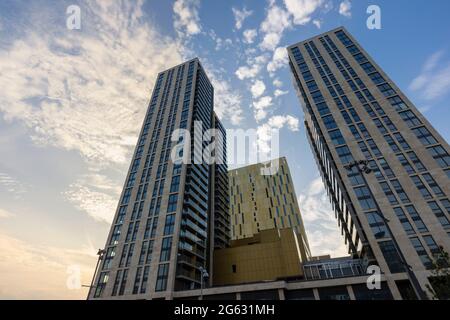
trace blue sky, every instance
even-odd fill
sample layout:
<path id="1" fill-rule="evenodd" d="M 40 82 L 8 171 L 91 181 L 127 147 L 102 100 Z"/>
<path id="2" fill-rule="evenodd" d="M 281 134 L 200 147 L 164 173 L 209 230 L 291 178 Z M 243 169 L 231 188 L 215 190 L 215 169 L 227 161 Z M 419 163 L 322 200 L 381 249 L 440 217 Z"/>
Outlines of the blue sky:
<path id="1" fill-rule="evenodd" d="M 69 290 L 67 268 L 79 267 L 82 284 L 89 283 L 95 260 L 95 249 L 103 246 L 157 73 L 192 57 L 199 57 L 215 87 L 216 108 L 226 128 L 257 128 L 261 138 L 271 128 L 280 128 L 281 155 L 286 156 L 290 165 L 313 253 L 317 255 L 330 253 L 335 257 L 346 253 L 328 204 L 304 131 L 302 111 L 292 85 L 284 47 L 341 25 L 350 31 L 447 140 L 449 136 L 450 49 L 449 45 L 450 23 L 447 17 L 450 7 L 449 1 L 344 1 L 340 0 L 208 1 L 179 0 L 175 1 L 19 1 L 5 0 L 0 2 L 0 180 L 0 287 L 0 298 L 85 298 L 86 289 Z M 371 3 L 381 7 L 382 30 L 369 30 L 366 26 L 367 8 Z M 81 8 L 81 30 L 66 29 L 66 7 L 76 4 Z"/>

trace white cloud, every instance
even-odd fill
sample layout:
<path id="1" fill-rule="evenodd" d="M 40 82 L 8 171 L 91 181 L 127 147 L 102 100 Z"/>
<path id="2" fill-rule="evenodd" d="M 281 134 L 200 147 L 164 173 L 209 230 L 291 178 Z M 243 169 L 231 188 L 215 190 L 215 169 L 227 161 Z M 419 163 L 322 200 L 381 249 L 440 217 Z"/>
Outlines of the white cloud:
<path id="1" fill-rule="evenodd" d="M 252 78 L 256 77 L 259 72 L 261 68 L 259 65 L 253 65 L 252 67 L 244 66 L 239 67 L 237 71 L 235 73 L 237 77 L 241 80 L 247 79 L 248 78 Z"/>
<path id="2" fill-rule="evenodd" d="M 237 9 L 233 7 L 232 10 L 235 20 L 235 26 L 238 30 L 242 28 L 243 23 L 245 19 L 252 15 L 253 11 L 249 10 L 248 11 L 245 7 L 241 10 Z"/>
<path id="3" fill-rule="evenodd" d="M 322 21 L 318 19 L 315 19 L 311 22 L 319 29 L 320 29 L 322 25 Z"/>
<path id="4" fill-rule="evenodd" d="M 277 78 L 273 80 L 273 84 L 274 86 L 279 88 L 283 86 L 282 80 L 281 82 L 278 78 Z"/>
<path id="5" fill-rule="evenodd" d="M 80 274 L 80 284 L 85 285 L 90 284 L 91 279 L 97 258 L 95 248 L 88 246 L 77 249 L 46 246 L 37 245 L 32 242 L 25 242 L 21 240 L 7 235 L 2 232 L 0 234 L 0 269 L 0 299 L 86 299 L 88 288 L 70 289 L 66 286 L 70 275 L 68 272 L 69 267 L 79 268 Z"/>
<path id="6" fill-rule="evenodd" d="M 185 35 L 189 36 L 197 34 L 201 32 L 200 20 L 198 13 L 198 8 L 200 4 L 199 0 L 176 0 L 173 6 L 174 16 L 174 25 L 175 29 L 180 37 L 185 34 Z"/>
<path id="7" fill-rule="evenodd" d="M 283 33 L 285 29 L 290 28 L 292 24 L 291 21 L 290 15 L 287 11 L 280 7 L 272 3 L 269 7 L 267 11 L 267 16 L 261 24 L 260 28 L 264 35 L 262 43 L 260 45 L 261 49 L 266 50 L 275 50 L 279 43 L 281 39 Z"/>
<path id="8" fill-rule="evenodd" d="M 121 186 L 108 179 L 106 176 L 95 173 L 91 173 L 81 177 L 74 183 L 70 185 L 68 191 L 63 192 L 63 194 L 67 200 L 80 210 L 85 212 L 94 219 L 98 221 L 102 221 L 107 223 L 111 223 L 115 213 L 121 189 Z"/>
<path id="9" fill-rule="evenodd" d="M 149 91 L 153 86 L 157 73 L 181 62 L 180 49 L 172 39 L 161 36 L 151 24 L 142 20 L 141 2 L 134 4 L 103 1 L 81 1 L 83 16 L 83 32 L 61 32 L 59 26 L 40 21 L 43 30 L 33 30 L 33 24 L 23 26 L 25 37 L 16 41 L 8 48 L 0 48 L 0 86 L 2 90 L 0 97 L 0 110 L 6 120 L 19 120 L 30 129 L 30 136 L 36 144 L 77 151 L 84 159 L 107 166 L 112 163 L 124 163 L 128 161 L 131 148 L 136 143 L 139 127 L 145 114 L 149 96 Z"/>
<path id="10" fill-rule="evenodd" d="M 351 17 L 351 8 L 352 6 L 350 0 L 345 0 L 341 2 L 339 8 L 339 14 L 340 14 L 346 17 Z"/>
<path id="11" fill-rule="evenodd" d="M 273 105 L 273 101 L 272 97 L 268 96 L 263 96 L 265 97 L 262 97 L 258 100 L 253 102 L 254 114 L 255 120 L 259 122 L 260 121 L 267 117 L 267 111 L 266 109 Z"/>
<path id="12" fill-rule="evenodd" d="M 279 47 L 275 49 L 272 60 L 267 66 L 267 71 L 273 75 L 274 72 L 279 69 L 288 65 L 288 56 L 287 51 L 285 47 Z"/>
<path id="13" fill-rule="evenodd" d="M 266 87 L 264 83 L 260 80 L 256 80 L 251 87 L 251 91 L 253 98 L 257 98 L 261 96 L 265 91 Z"/>
<path id="14" fill-rule="evenodd" d="M 293 17 L 293 23 L 297 25 L 302 25 L 306 24 L 311 21 L 311 15 L 323 4 L 323 0 L 284 0 L 285 5 L 288 11 Z"/>
<path id="15" fill-rule="evenodd" d="M 257 127 L 257 131 L 258 141 L 257 139 L 258 150 L 262 155 L 266 155 L 266 159 L 271 152 L 271 148 L 272 130 L 280 130 L 286 126 L 291 131 L 299 131 L 299 120 L 291 115 L 281 116 L 282 115 L 277 115 L 271 117 L 267 122 Z"/>
<path id="16" fill-rule="evenodd" d="M 276 89 L 274 92 L 274 96 L 277 97 L 284 95 L 288 93 L 288 91 L 284 91 L 279 89 Z"/>
<path id="17" fill-rule="evenodd" d="M 0 191 L 2 190 L 10 193 L 14 195 L 14 197 L 19 198 L 20 198 L 21 195 L 25 193 L 27 189 L 25 185 L 15 178 L 5 173 L 0 172 Z"/>
<path id="18" fill-rule="evenodd" d="M 330 254 L 334 257 L 344 256 L 348 255 L 344 240 L 339 231 L 336 220 L 324 188 L 321 178 L 319 177 L 312 181 L 306 190 L 299 195 L 299 207 L 305 224 L 305 228 L 313 256 Z"/>
<path id="19" fill-rule="evenodd" d="M 231 124 L 236 125 L 240 124 L 243 118 L 243 111 L 241 106 L 242 102 L 242 98 L 238 91 L 234 90 L 231 86 L 231 84 L 227 81 L 217 72 L 214 69 L 207 61 L 203 61 L 203 65 L 214 88 L 214 110 L 215 112 L 221 120 L 228 119 L 230 120 Z"/>
<path id="20" fill-rule="evenodd" d="M 4 209 L 1 209 L 0 207 L 0 219 L 5 218 L 9 218 L 17 216 L 13 213 Z"/>
<path id="21" fill-rule="evenodd" d="M 217 37 L 216 40 L 216 45 L 215 50 L 217 51 L 225 49 L 225 50 L 231 48 L 232 44 L 233 44 L 232 40 L 228 38 L 224 39 Z"/>
<path id="22" fill-rule="evenodd" d="M 428 101 L 438 99 L 445 96 L 450 90 L 450 61 L 443 61 L 444 51 L 438 51 L 430 56 L 423 65 L 421 73 L 412 81 L 409 87 L 410 90 L 419 92 L 422 98 Z"/>
<path id="23" fill-rule="evenodd" d="M 248 29 L 243 32 L 244 39 L 244 43 L 250 44 L 254 42 L 254 40 L 257 35 L 257 30 L 255 29 Z"/>

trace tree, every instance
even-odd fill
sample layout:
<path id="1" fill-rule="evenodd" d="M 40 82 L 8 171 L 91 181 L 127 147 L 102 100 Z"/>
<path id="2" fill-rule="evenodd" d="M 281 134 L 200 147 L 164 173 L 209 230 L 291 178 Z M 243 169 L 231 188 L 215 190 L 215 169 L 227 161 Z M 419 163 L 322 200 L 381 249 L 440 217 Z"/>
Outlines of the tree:
<path id="1" fill-rule="evenodd" d="M 449 255 L 441 245 L 439 248 L 439 253 L 436 254 L 433 262 L 432 263 L 432 275 L 429 279 L 431 286 L 427 284 L 427 289 L 431 294 L 434 299 L 445 300 L 450 300 L 450 259 Z"/>

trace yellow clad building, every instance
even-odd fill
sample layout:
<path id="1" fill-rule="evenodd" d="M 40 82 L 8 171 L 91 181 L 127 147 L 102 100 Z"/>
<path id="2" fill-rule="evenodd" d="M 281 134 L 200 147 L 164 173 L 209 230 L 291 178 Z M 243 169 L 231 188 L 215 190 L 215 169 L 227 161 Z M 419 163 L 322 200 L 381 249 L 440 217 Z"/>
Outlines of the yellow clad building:
<path id="1" fill-rule="evenodd" d="M 310 251 L 291 176 L 289 168 L 285 157 L 273 160 L 268 164 L 260 163 L 232 170 L 229 171 L 229 190 L 230 200 L 231 236 L 233 240 L 253 237 L 262 230 L 292 228 L 298 236 L 299 244 L 301 251 L 305 253 L 304 259 L 310 256 Z M 270 166 L 273 170 L 267 170 Z"/>
<path id="2" fill-rule="evenodd" d="M 230 248 L 218 249 L 214 251 L 214 271 L 213 286 L 240 284 L 289 278 L 299 278 L 303 276 L 303 271 L 302 264 L 305 253 L 298 241 L 298 237 L 292 228 L 287 228 L 283 229 L 273 229 L 260 231 L 252 237 L 238 240 L 232 240 Z"/>

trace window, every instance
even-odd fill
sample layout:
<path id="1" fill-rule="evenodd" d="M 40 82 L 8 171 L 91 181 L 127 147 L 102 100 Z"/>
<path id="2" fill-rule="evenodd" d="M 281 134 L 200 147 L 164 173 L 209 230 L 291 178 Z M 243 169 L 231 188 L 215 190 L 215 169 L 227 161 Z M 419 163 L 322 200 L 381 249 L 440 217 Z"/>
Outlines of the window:
<path id="1" fill-rule="evenodd" d="M 362 139 L 357 129 L 354 125 L 350 125 L 352 126 L 349 126 L 349 128 L 353 135 L 355 139 L 356 140 L 360 140 Z"/>
<path id="2" fill-rule="evenodd" d="M 430 188 L 431 188 L 434 194 L 439 197 L 445 196 L 445 194 L 444 194 L 439 186 L 430 174 L 427 173 L 422 175 L 425 180 Z"/>
<path id="3" fill-rule="evenodd" d="M 121 205 L 125 205 L 128 204 L 130 199 L 131 195 L 132 188 L 127 188 L 124 193 L 122 200 Z"/>
<path id="4" fill-rule="evenodd" d="M 115 245 L 117 244 L 121 234 L 121 229 L 122 225 L 116 225 L 114 227 L 110 242 L 110 245 Z"/>
<path id="5" fill-rule="evenodd" d="M 386 116 L 382 118 L 384 123 L 385 123 L 388 129 L 393 132 L 398 130 L 397 129 L 396 126 L 393 124 L 389 117 Z"/>
<path id="6" fill-rule="evenodd" d="M 398 207 L 393 209 L 395 210 L 394 211 L 399 220 L 403 227 L 403 228 L 408 235 L 415 234 L 415 232 L 412 226 L 404 212 L 402 208 Z"/>
<path id="7" fill-rule="evenodd" d="M 405 268 L 395 247 L 393 242 L 390 239 L 389 241 L 379 242 L 379 246 L 385 260 L 391 273 L 397 273 L 404 272 Z"/>
<path id="8" fill-rule="evenodd" d="M 377 212 L 367 212 L 366 215 L 369 225 L 370 226 L 375 238 L 378 239 L 389 237 L 390 235 L 386 226 L 384 220 L 381 215 Z"/>
<path id="9" fill-rule="evenodd" d="M 373 72 L 376 72 L 376 70 L 374 66 L 369 62 L 368 62 L 361 64 L 361 66 L 366 73 L 369 74 Z"/>
<path id="10" fill-rule="evenodd" d="M 378 87 L 380 91 L 385 97 L 389 97 L 395 95 L 396 93 L 389 84 L 385 83 L 385 84 L 378 85 Z"/>
<path id="11" fill-rule="evenodd" d="M 358 53 L 361 51 L 354 45 L 352 45 L 348 47 L 347 46 L 347 50 L 352 54 Z"/>
<path id="12" fill-rule="evenodd" d="M 352 120 L 347 112 L 348 111 L 341 111 L 341 113 L 344 119 L 347 124 L 352 124 L 353 121 Z"/>
<path id="13" fill-rule="evenodd" d="M 337 37 L 342 43 L 344 46 L 348 46 L 353 45 L 353 43 L 350 39 L 345 33 L 344 31 L 340 30 L 336 32 L 335 33 Z"/>
<path id="14" fill-rule="evenodd" d="M 405 151 L 411 149 L 409 145 L 400 133 L 393 133 L 394 136 L 397 141 Z"/>
<path id="15" fill-rule="evenodd" d="M 384 158 L 381 158 L 378 160 L 385 174 L 388 178 L 394 178 L 395 176 L 394 172 L 392 170 L 387 162 Z"/>
<path id="16" fill-rule="evenodd" d="M 101 296 L 104 290 L 109 279 L 109 272 L 104 272 L 100 273 L 99 279 L 95 288 L 94 298 L 102 297 Z"/>
<path id="17" fill-rule="evenodd" d="M 133 294 L 137 294 L 138 293 L 141 280 L 142 272 L 142 267 L 138 267 L 136 273 L 135 279 L 133 287 Z"/>
<path id="18" fill-rule="evenodd" d="M 167 211 L 168 212 L 172 212 L 176 211 L 177 206 L 178 194 L 173 194 L 169 196 Z"/>
<path id="19" fill-rule="evenodd" d="M 422 233 L 424 232 L 428 232 L 428 230 L 424 223 L 423 222 L 420 216 L 413 205 L 409 205 L 405 207 L 408 213 L 415 225 L 418 231 Z"/>
<path id="20" fill-rule="evenodd" d="M 370 140 L 367 140 L 367 143 L 375 156 L 376 157 L 378 157 L 382 155 L 379 149 L 375 143 L 372 139 L 368 139 Z"/>
<path id="21" fill-rule="evenodd" d="M 358 53 L 354 55 L 355 60 L 359 63 L 361 64 L 366 62 L 368 61 L 366 57 L 361 53 Z"/>
<path id="22" fill-rule="evenodd" d="M 352 170 L 352 172 L 348 174 L 348 177 L 352 185 L 352 186 L 356 186 L 365 184 L 364 180 L 362 176 L 357 168 L 353 167 Z"/>
<path id="23" fill-rule="evenodd" d="M 370 160 L 372 161 L 369 161 L 369 166 L 373 172 L 375 176 L 378 181 L 385 180 L 385 179 L 378 166 L 374 160 Z"/>
<path id="24" fill-rule="evenodd" d="M 340 145 L 345 144 L 345 141 L 342 135 L 340 130 L 338 128 L 337 130 L 329 132 L 330 137 L 334 145 Z"/>
<path id="25" fill-rule="evenodd" d="M 416 172 L 415 171 L 414 169 L 407 159 L 403 154 L 398 154 L 397 157 L 399 161 L 405 169 L 408 174 L 412 174 Z"/>
<path id="26" fill-rule="evenodd" d="M 167 281 L 169 269 L 169 264 L 161 264 L 158 269 L 156 283 L 155 287 L 155 291 L 165 291 L 167 287 Z"/>
<path id="27" fill-rule="evenodd" d="M 313 80 L 307 83 L 306 84 L 310 92 L 312 92 L 318 90 L 318 87 L 315 81 Z"/>
<path id="28" fill-rule="evenodd" d="M 435 215 L 436 217 L 444 228 L 448 228 L 450 227 L 450 223 L 446 216 L 439 205 L 438 206 L 437 202 L 431 201 L 433 202 L 428 202 L 428 204 L 431 209 Z"/>
<path id="29" fill-rule="evenodd" d="M 166 217 L 164 231 L 164 236 L 169 235 L 173 233 L 175 218 L 175 214 L 168 214 Z"/>
<path id="30" fill-rule="evenodd" d="M 409 152 L 407 152 L 407 154 L 411 160 L 418 172 L 426 171 L 426 169 L 425 167 L 415 153 L 416 152 L 411 151 Z"/>
<path id="31" fill-rule="evenodd" d="M 356 109 L 351 108 L 348 110 L 355 122 L 360 122 L 361 120 L 359 116 L 355 110 Z"/>
<path id="32" fill-rule="evenodd" d="M 108 248 L 106 253 L 105 256 L 103 263 L 103 270 L 105 270 L 110 269 L 113 258 L 114 259 L 116 251 L 116 247 L 112 247 Z"/>
<path id="33" fill-rule="evenodd" d="M 125 289 L 128 275 L 128 269 L 127 269 L 123 271 L 123 275 L 121 280 L 120 285 L 119 293 L 118 293 L 120 296 L 124 294 Z"/>
<path id="34" fill-rule="evenodd" d="M 122 273 L 123 272 L 122 270 L 118 270 L 116 276 L 114 283 L 114 284 L 111 296 L 116 296 L 118 291 L 121 279 Z"/>
<path id="35" fill-rule="evenodd" d="M 376 207 L 375 203 L 369 189 L 366 187 L 357 187 L 359 188 L 354 188 L 354 191 L 359 202 L 364 211 L 365 210 L 375 209 Z"/>
<path id="36" fill-rule="evenodd" d="M 177 192 L 179 191 L 180 177 L 181 176 L 176 176 L 172 177 L 172 179 L 170 189 L 170 193 Z"/>
<path id="37" fill-rule="evenodd" d="M 385 82 L 385 80 L 381 75 L 380 73 L 376 72 L 369 75 L 369 76 L 376 85 L 380 84 Z"/>
<path id="38" fill-rule="evenodd" d="M 412 111 L 408 110 L 400 113 L 399 114 L 401 117 L 410 128 L 413 127 L 417 126 L 422 124 L 422 123 L 416 116 Z"/>
<path id="39" fill-rule="evenodd" d="M 395 179 L 396 180 L 391 180 L 391 183 L 400 199 L 403 203 L 409 203 L 410 201 L 399 181 Z"/>
<path id="40" fill-rule="evenodd" d="M 437 143 L 436 139 L 435 139 L 426 127 L 420 127 L 418 128 L 412 129 L 412 130 L 420 141 L 426 146 Z"/>
<path id="41" fill-rule="evenodd" d="M 399 203 L 398 202 L 389 185 L 387 182 L 381 182 L 380 184 L 383 190 L 383 191 L 388 199 L 391 205 L 395 205 Z"/>
<path id="42" fill-rule="evenodd" d="M 427 149 L 432 156 L 442 168 L 445 168 L 450 166 L 450 157 L 446 150 L 441 146 L 439 146 L 441 145 L 433 147 Z"/>
<path id="43" fill-rule="evenodd" d="M 377 127 L 381 134 L 385 134 L 388 133 L 387 129 L 386 129 L 381 121 L 382 120 L 376 119 L 373 120 L 376 126 Z"/>
<path id="44" fill-rule="evenodd" d="M 423 236 L 423 238 L 426 244 L 430 250 L 431 253 L 435 256 L 437 256 L 441 251 L 439 247 L 436 243 L 431 235 L 426 235 L 428 236 Z"/>
<path id="45" fill-rule="evenodd" d="M 364 107 L 367 112 L 371 118 L 377 117 L 377 115 L 370 105 L 369 104 L 365 104 L 367 105 L 364 105 Z"/>
<path id="46" fill-rule="evenodd" d="M 321 102 L 321 103 L 316 104 L 317 108 L 318 111 L 321 116 L 324 115 L 329 114 L 330 112 L 330 111 L 326 103 L 325 102 Z"/>
<path id="47" fill-rule="evenodd" d="M 414 238 L 410 238 L 412 244 L 424 266 L 428 269 L 431 269 L 432 265 L 432 262 L 423 246 L 420 241 L 418 237 L 412 237 Z"/>
<path id="48" fill-rule="evenodd" d="M 346 146 L 342 146 L 344 147 L 340 147 L 336 148 L 336 151 L 343 164 L 349 163 L 349 162 L 353 161 L 353 158 L 351 153 L 348 147 Z"/>
<path id="49" fill-rule="evenodd" d="M 385 115 L 385 113 L 381 106 L 380 106 L 378 102 L 372 102 L 372 106 L 380 116 Z"/>
<path id="50" fill-rule="evenodd" d="M 446 199 L 442 200 L 440 200 L 441 203 L 444 207 L 446 211 L 450 214 L 450 201 Z"/>
<path id="51" fill-rule="evenodd" d="M 369 150 L 366 145 L 363 141 L 359 142 L 358 143 L 359 148 L 360 146 L 361 151 L 364 155 L 367 160 L 372 159 L 372 156 Z"/>
<path id="52" fill-rule="evenodd" d="M 359 123 L 357 124 L 364 138 L 371 138 L 370 134 L 367 129 L 363 123 Z"/>
<path id="53" fill-rule="evenodd" d="M 408 109 L 408 107 L 399 96 L 395 96 L 387 99 L 389 100 L 389 101 L 396 111 L 400 111 Z"/>
<path id="54" fill-rule="evenodd" d="M 329 116 L 325 116 L 322 118 L 325 126 L 328 130 L 335 129 L 337 128 L 337 125 L 332 115 L 327 115 Z"/>
<path id="55" fill-rule="evenodd" d="M 146 266 L 143 273 L 141 287 L 140 292 L 141 294 L 146 293 L 146 289 L 147 285 L 148 277 L 150 269 L 150 267 L 148 266 Z"/>
<path id="56" fill-rule="evenodd" d="M 324 98 L 320 91 L 317 91 L 311 94 L 311 95 L 313 99 L 313 101 L 317 104 L 324 101 Z"/>
<path id="57" fill-rule="evenodd" d="M 167 238 L 163 238 L 161 247 L 160 262 L 164 262 L 170 260 L 171 249 L 172 245 L 172 237 L 165 237 Z"/>
<path id="58" fill-rule="evenodd" d="M 431 193 L 430 193 L 421 180 L 418 176 L 415 176 L 411 177 L 412 180 L 418 189 L 419 191 L 425 199 L 431 199 L 432 197 Z"/>

